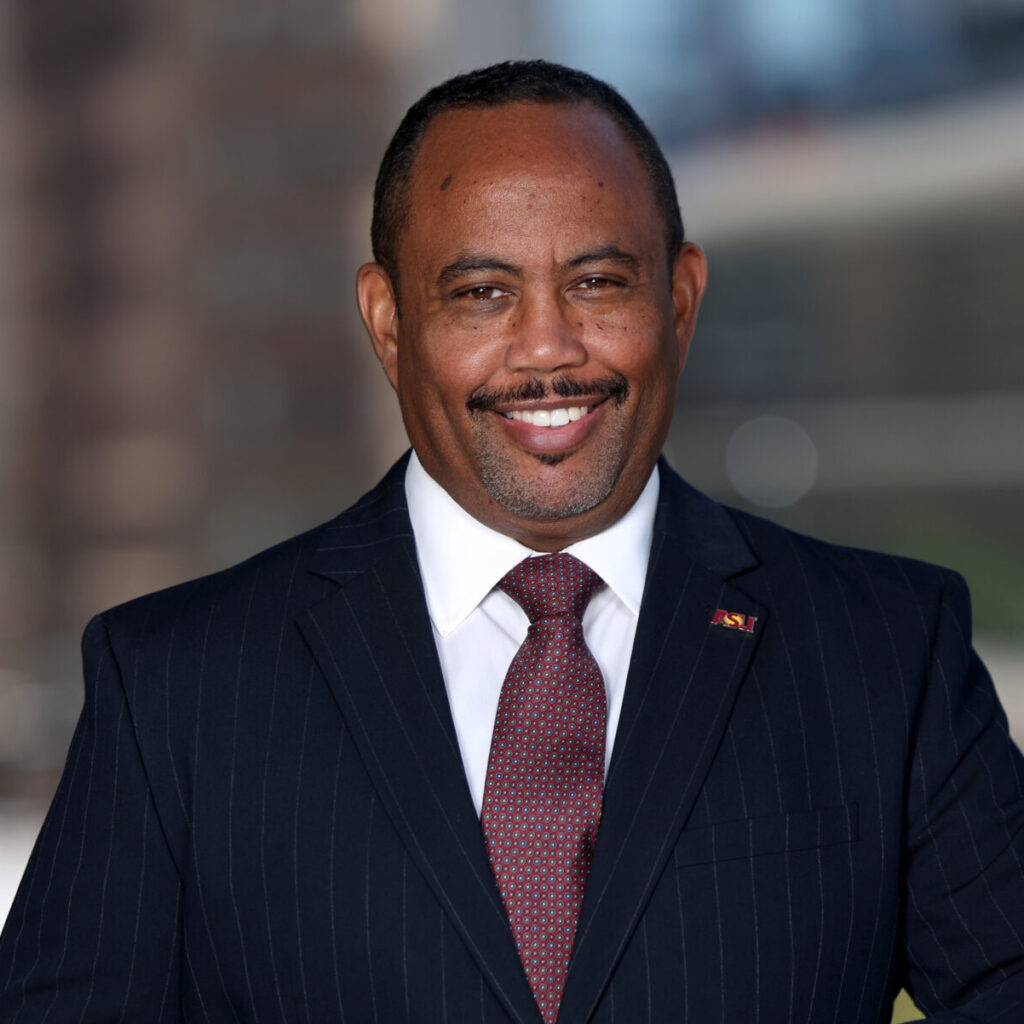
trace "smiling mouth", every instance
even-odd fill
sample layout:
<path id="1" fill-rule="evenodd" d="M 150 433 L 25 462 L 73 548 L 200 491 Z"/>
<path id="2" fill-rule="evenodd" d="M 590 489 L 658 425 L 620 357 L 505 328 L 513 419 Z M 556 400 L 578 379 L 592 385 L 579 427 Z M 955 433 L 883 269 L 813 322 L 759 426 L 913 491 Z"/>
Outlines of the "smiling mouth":
<path id="1" fill-rule="evenodd" d="M 593 411 L 596 406 L 573 406 L 564 408 L 524 410 L 515 410 L 500 413 L 507 419 L 523 422 L 535 426 L 557 428 L 581 419 Z"/>
<path id="2" fill-rule="evenodd" d="M 615 405 L 623 404 L 630 392 L 629 382 L 618 373 L 584 383 L 561 373 L 548 382 L 535 377 L 513 388 L 503 391 L 485 388 L 478 389 L 465 404 L 471 413 L 494 412 L 507 418 L 522 421 L 534 426 L 559 427 L 580 419 L 590 414 L 606 399 L 611 399 Z M 566 404 L 553 408 L 558 399 L 577 399 L 576 405 Z M 518 406 L 545 402 L 549 408 L 514 408 Z"/>

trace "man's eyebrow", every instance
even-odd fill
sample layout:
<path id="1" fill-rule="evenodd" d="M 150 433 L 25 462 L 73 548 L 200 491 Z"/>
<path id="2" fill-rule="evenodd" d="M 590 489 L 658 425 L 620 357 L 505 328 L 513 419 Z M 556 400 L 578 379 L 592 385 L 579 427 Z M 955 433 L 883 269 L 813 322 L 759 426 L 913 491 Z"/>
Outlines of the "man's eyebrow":
<path id="1" fill-rule="evenodd" d="M 592 263 L 615 263 L 633 269 L 637 269 L 641 263 L 637 257 L 613 244 L 609 244 L 578 254 L 562 265 L 565 270 L 573 270 Z"/>
<path id="2" fill-rule="evenodd" d="M 451 282 L 469 273 L 488 272 L 501 272 L 518 278 L 522 276 L 521 268 L 484 253 L 465 253 L 443 267 L 438 276 L 438 282 L 443 285 Z"/>

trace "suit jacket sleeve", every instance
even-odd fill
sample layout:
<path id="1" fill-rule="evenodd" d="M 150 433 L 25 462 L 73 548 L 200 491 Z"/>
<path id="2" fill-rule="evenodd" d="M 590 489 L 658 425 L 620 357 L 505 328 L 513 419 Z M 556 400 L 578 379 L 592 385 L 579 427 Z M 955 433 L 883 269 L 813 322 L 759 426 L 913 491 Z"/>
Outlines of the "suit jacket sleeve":
<path id="1" fill-rule="evenodd" d="M 928 668 L 931 677 L 916 708 L 907 786 L 906 894 L 904 916 L 907 982 L 917 1004 L 931 1014 L 928 1019 L 945 1023 L 1024 1021 L 1024 772 L 1020 754 L 1009 739 L 1006 720 L 987 672 L 971 647 L 969 598 L 962 579 L 952 576 L 943 601 Z"/>
<path id="2" fill-rule="evenodd" d="M 122 676 L 101 617 L 88 626 L 83 643 L 87 699 L 71 745 L 63 778 L 29 863 L 0 942 L 0 1019 L 11 1024 L 33 1024 L 44 1021 L 117 1021 L 154 1023 L 179 1020 L 180 879 L 159 821 L 142 762 Z"/>

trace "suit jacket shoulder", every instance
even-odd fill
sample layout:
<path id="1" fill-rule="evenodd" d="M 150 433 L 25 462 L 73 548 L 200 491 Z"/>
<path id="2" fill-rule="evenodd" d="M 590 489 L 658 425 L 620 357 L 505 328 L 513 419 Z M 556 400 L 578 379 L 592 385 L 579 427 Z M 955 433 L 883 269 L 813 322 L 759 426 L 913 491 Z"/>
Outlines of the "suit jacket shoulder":
<path id="1" fill-rule="evenodd" d="M 224 752 L 223 771 L 230 772 L 230 738 L 245 732 L 246 745 L 259 732 L 267 729 L 273 713 L 309 689 L 309 655 L 294 621 L 397 546 L 411 551 L 411 531 L 404 501 L 404 459 L 374 489 L 335 518 L 223 570 L 128 601 L 97 616 L 87 627 L 83 641 L 86 688 L 118 681 L 163 824 L 178 863 L 186 862 L 196 806 L 195 773 L 210 771 L 208 750 Z M 87 691 L 86 708 L 94 701 Z M 95 670 L 105 662 L 108 671 Z"/>
<path id="2" fill-rule="evenodd" d="M 341 580 L 365 570 L 382 546 L 413 537 L 404 500 L 404 470 L 408 458 L 402 458 L 376 487 L 333 519 L 249 557 L 236 565 L 130 600 L 99 615 L 117 632 L 122 628 L 135 633 L 146 624 L 170 625 L 188 610 L 208 613 L 218 606 L 243 608 L 276 592 L 282 594 L 297 586 L 305 593 L 306 589 L 302 574 L 307 571 L 318 577 Z"/>

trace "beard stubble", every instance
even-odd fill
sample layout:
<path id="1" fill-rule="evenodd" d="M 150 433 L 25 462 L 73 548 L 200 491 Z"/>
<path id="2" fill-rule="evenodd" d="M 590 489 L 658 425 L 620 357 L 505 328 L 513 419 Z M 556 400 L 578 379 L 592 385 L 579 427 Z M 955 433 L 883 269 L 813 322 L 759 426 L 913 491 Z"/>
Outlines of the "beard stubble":
<path id="1" fill-rule="evenodd" d="M 556 487 L 547 487 L 518 468 L 507 443 L 502 443 L 485 419 L 497 404 L 526 400 L 540 400 L 554 394 L 560 397 L 604 396 L 618 408 L 629 395 L 629 385 L 625 378 L 613 376 L 585 385 L 563 376 L 555 379 L 549 387 L 535 379 L 509 393 L 478 393 L 467 403 L 474 418 L 474 431 L 480 479 L 489 496 L 509 513 L 519 518 L 550 521 L 581 515 L 602 503 L 614 489 L 626 460 L 626 418 L 616 418 L 604 440 L 604 445 L 583 467 L 574 466 L 576 451 L 561 453 L 527 453 L 539 462 L 550 467 L 562 466 Z"/>

